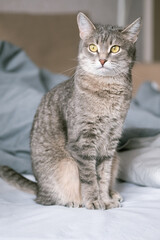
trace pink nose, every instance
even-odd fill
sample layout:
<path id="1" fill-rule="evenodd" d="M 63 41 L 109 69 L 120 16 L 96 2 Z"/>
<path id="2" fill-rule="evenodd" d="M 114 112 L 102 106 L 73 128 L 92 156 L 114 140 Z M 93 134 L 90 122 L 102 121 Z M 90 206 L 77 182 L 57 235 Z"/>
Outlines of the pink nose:
<path id="1" fill-rule="evenodd" d="M 105 59 L 99 59 L 100 62 L 102 66 L 104 65 L 107 60 Z"/>

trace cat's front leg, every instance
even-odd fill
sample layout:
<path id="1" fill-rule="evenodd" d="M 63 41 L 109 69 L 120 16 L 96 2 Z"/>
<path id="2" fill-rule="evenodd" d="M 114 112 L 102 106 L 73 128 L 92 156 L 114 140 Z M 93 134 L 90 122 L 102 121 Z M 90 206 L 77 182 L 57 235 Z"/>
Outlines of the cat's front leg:
<path id="1" fill-rule="evenodd" d="M 82 201 L 84 206 L 89 209 L 101 209 L 104 207 L 99 194 L 99 188 L 97 180 L 96 167 L 96 162 L 93 156 L 89 156 L 83 155 L 81 157 L 77 157 L 77 159 L 79 170 L 81 186 Z"/>
<path id="2" fill-rule="evenodd" d="M 88 209 L 100 209 L 104 208 L 103 203 L 101 200 L 99 193 L 99 188 L 97 179 L 96 166 L 96 156 L 94 151 L 88 145 L 87 149 L 88 148 L 87 150 L 81 149 L 77 147 L 76 146 L 76 151 L 74 151 L 72 150 L 71 154 L 77 162 L 79 170 L 79 172 L 81 187 L 82 205 Z M 72 148 L 73 150 L 73 145 Z"/>
<path id="3" fill-rule="evenodd" d="M 104 204 L 104 208 L 107 209 L 119 207 L 121 206 L 119 201 L 118 198 L 112 198 L 111 194 L 110 196 L 111 190 L 110 186 L 112 179 L 113 181 L 112 171 L 112 167 L 113 159 L 111 156 L 109 157 L 106 156 L 97 166 L 97 170 L 98 180 L 99 188 L 101 200 L 102 200 Z"/>
<path id="4" fill-rule="evenodd" d="M 110 184 L 109 191 L 111 198 L 115 200 L 115 201 L 118 200 L 120 202 L 124 201 L 123 200 L 122 196 L 115 190 L 115 182 L 118 174 L 119 164 L 119 158 L 117 154 L 117 152 L 116 152 L 112 160 L 111 178 Z"/>

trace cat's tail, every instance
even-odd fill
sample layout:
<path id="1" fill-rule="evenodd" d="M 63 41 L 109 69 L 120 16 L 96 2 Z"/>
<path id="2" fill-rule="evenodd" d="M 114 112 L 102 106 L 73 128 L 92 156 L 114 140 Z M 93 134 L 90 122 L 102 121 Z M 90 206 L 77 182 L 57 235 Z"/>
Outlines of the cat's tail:
<path id="1" fill-rule="evenodd" d="M 5 166 L 0 166 L 0 177 L 5 181 L 19 189 L 25 192 L 30 193 L 36 195 L 37 193 L 37 183 L 30 180 L 24 177 L 9 167 Z"/>

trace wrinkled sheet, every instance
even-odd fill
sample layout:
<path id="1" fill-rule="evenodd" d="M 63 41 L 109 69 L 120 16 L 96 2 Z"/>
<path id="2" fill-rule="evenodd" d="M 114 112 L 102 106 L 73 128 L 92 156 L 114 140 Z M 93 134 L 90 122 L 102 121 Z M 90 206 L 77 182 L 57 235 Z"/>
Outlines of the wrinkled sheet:
<path id="1" fill-rule="evenodd" d="M 99 210 L 88 210 L 83 208 L 77 209 L 68 208 L 60 206 L 43 206 L 39 205 L 34 202 L 34 196 L 20 191 L 9 185 L 0 179 L 0 240 L 42 240 L 40 239 L 65 240 L 127 240 L 160 240 L 160 189 L 147 187 L 143 187 L 128 183 L 118 183 L 117 188 L 123 197 L 124 199 L 122 208 L 113 209 L 105 211 Z"/>
<path id="2" fill-rule="evenodd" d="M 0 165 L 5 165 L 9 166 L 18 172 L 21 173 L 31 174 L 32 172 L 31 168 L 30 147 L 30 132 L 32 125 L 33 119 L 37 108 L 44 94 L 50 90 L 53 87 L 67 79 L 69 77 L 59 74 L 55 74 L 43 69 L 38 68 L 31 60 L 22 49 L 4 41 L 0 41 Z"/>

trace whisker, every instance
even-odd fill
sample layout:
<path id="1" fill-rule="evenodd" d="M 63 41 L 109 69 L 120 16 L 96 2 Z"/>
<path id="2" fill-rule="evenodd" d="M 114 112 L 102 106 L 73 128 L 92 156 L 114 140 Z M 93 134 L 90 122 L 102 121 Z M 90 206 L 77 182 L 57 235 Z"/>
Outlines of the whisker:
<path id="1" fill-rule="evenodd" d="M 77 62 L 78 61 L 78 57 L 74 57 L 76 58 L 71 58 L 70 61 L 76 61 Z"/>
<path id="2" fill-rule="evenodd" d="M 75 66 L 73 67 L 63 71 L 62 73 L 61 71 L 61 74 L 65 74 L 69 72 L 75 71 L 75 70 L 77 66 Z"/>

